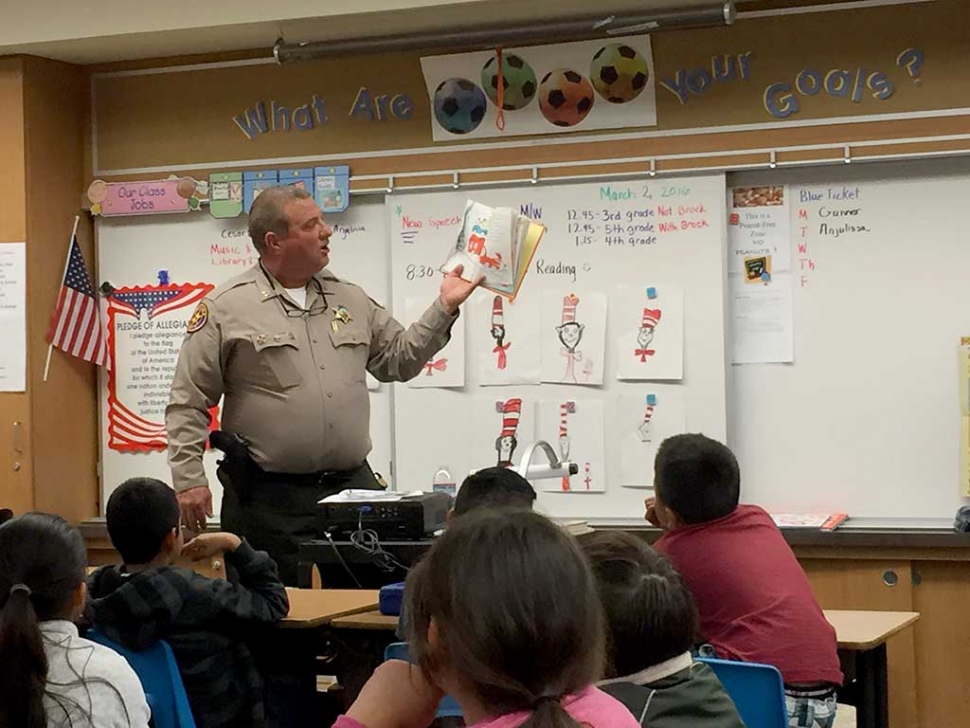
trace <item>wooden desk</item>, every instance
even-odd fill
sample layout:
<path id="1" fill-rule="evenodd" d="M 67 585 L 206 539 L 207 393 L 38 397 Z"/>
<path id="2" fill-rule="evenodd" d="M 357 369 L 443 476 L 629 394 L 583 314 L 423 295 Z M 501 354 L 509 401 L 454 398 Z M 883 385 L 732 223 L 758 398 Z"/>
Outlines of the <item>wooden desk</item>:
<path id="1" fill-rule="evenodd" d="M 379 605 L 379 592 L 375 590 L 341 590 L 319 589 L 302 589 L 286 588 L 290 604 L 289 614 L 279 623 L 279 627 L 285 629 L 312 629 L 328 624 L 337 618 L 373 610 Z"/>
<path id="2" fill-rule="evenodd" d="M 352 615 L 337 618 L 332 621 L 330 626 L 335 629 L 353 629 L 383 631 L 396 631 L 400 617 L 393 615 L 385 615 L 376 610 L 371 610 Z"/>
<path id="3" fill-rule="evenodd" d="M 920 617 L 919 612 L 904 612 L 857 610 L 824 610 L 825 617 L 836 630 L 839 649 L 863 651 L 872 649 L 883 643 L 891 637 L 917 621 Z"/>
<path id="4" fill-rule="evenodd" d="M 825 617 L 835 629 L 840 650 L 854 652 L 856 659 L 856 691 L 848 687 L 839 693 L 839 701 L 857 706 L 857 728 L 884 728 L 889 725 L 888 706 L 888 675 L 886 643 L 890 638 L 916 622 L 921 617 L 918 612 L 909 612 L 847 610 L 824 610 Z"/>

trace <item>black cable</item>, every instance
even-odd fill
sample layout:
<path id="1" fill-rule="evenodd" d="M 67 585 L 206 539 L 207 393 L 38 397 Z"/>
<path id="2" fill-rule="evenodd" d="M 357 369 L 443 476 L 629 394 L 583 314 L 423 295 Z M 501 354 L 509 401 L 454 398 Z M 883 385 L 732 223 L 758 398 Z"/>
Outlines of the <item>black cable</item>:
<path id="1" fill-rule="evenodd" d="M 407 566 L 403 565 L 381 546 L 379 534 L 374 529 L 364 529 L 362 525 L 363 509 L 359 513 L 358 530 L 350 535 L 350 540 L 354 547 L 370 556 L 374 565 L 386 572 L 392 572 L 396 567 L 406 574 L 409 570 Z"/>
<path id="2" fill-rule="evenodd" d="M 338 559 L 348 574 L 357 586 L 357 588 L 362 589 L 363 587 L 342 556 L 338 548 L 334 542 L 329 532 L 324 532 L 325 536 L 332 547 Z"/>

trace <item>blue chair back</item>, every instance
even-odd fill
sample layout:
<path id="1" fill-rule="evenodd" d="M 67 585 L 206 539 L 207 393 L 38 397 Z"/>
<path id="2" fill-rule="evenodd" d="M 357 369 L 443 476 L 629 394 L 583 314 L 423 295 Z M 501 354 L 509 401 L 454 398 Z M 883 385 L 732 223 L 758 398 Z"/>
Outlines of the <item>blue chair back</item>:
<path id="1" fill-rule="evenodd" d="M 455 700 L 446 694 L 440 702 L 437 710 L 436 717 L 462 717 L 461 709 Z M 394 659 L 406 661 L 410 661 L 408 644 L 406 642 L 390 643 L 385 650 L 384 657 L 385 661 Z"/>
<path id="2" fill-rule="evenodd" d="M 85 637 L 117 652 L 125 658 L 139 678 L 146 696 L 151 712 L 153 723 L 157 728 L 197 728 L 192 714 L 179 670 L 170 646 L 164 640 L 159 640 L 146 650 L 140 651 L 130 650 L 110 639 L 97 629 L 90 629 Z"/>
<path id="3" fill-rule="evenodd" d="M 748 728 L 788 728 L 788 717 L 782 676 L 775 666 L 763 664 L 732 661 L 702 657 L 697 657 L 697 661 L 708 665 L 716 675 L 733 701 L 743 721 Z"/>

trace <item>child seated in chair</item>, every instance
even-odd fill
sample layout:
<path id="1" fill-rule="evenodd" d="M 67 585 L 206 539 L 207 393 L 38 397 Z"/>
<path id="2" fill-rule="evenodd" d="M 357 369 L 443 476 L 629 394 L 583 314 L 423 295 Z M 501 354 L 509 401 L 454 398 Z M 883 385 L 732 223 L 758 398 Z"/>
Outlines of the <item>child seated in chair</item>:
<path id="1" fill-rule="evenodd" d="M 459 516 L 481 509 L 515 509 L 532 510 L 536 497 L 536 492 L 530 483 L 513 469 L 496 466 L 476 471 L 465 478 L 459 489 L 452 508 L 448 512 L 446 518 L 446 526 L 450 526 Z M 407 640 L 407 619 L 404 605 L 402 605 L 396 635 L 401 640 Z"/>
<path id="2" fill-rule="evenodd" d="M 351 709 L 337 720 L 333 728 L 428 728 L 443 693 L 455 698 L 467 725 L 483 728 L 636 728 L 639 724 L 619 702 L 592 685 L 601 674 L 604 636 L 602 612 L 589 565 L 576 543 L 560 526 L 537 514 L 522 509 L 506 512 L 483 509 L 459 519 L 441 536 L 408 576 L 409 642 L 415 667 L 394 659 L 383 664 L 364 687 Z"/>
<path id="3" fill-rule="evenodd" d="M 9 520 L 0 527 L 0 726 L 14 728 L 52 728 L 70 725 L 77 728 L 149 728 L 149 707 L 138 677 L 123 657 L 108 648 L 80 637 L 75 621 L 84 607 L 87 553 L 81 534 L 59 516 L 30 513 Z"/>
<path id="4" fill-rule="evenodd" d="M 288 599 L 274 562 L 265 552 L 255 551 L 247 542 L 230 533 L 203 533 L 184 545 L 184 554 L 199 560 L 224 552 L 230 580 L 209 579 L 190 570 L 173 566 L 183 551 L 179 506 L 173 490 L 163 482 L 151 478 L 131 478 L 120 485 L 110 496 L 106 511 L 107 528 L 112 542 L 125 564 L 103 567 L 90 576 L 89 618 L 107 637 L 133 650 L 143 649 L 159 639 L 169 642 L 176 659 L 198 728 L 263 726 L 262 682 L 246 640 L 262 628 L 283 618 L 288 612 Z"/>
<path id="5" fill-rule="evenodd" d="M 696 639 L 697 613 L 690 592 L 674 568 L 641 539 L 627 532 L 600 531 L 583 540 L 582 547 L 590 561 L 605 614 L 607 642 L 606 680 L 598 685 L 601 689 L 624 703 L 641 725 L 659 728 L 745 728 L 733 702 L 711 668 L 692 659 L 691 650 Z"/>
<path id="6" fill-rule="evenodd" d="M 673 564 L 693 594 L 699 615 L 701 638 L 712 646 L 718 658 L 772 664 L 782 673 L 791 727 L 801 728 L 831 728 L 835 721 L 836 689 L 842 682 L 835 630 L 824 617 L 806 575 L 771 517 L 757 505 L 739 505 L 741 471 L 734 455 L 725 445 L 699 434 L 684 434 L 665 439 L 655 457 L 655 499 L 648 499 L 646 518 L 665 532 L 654 547 Z"/>

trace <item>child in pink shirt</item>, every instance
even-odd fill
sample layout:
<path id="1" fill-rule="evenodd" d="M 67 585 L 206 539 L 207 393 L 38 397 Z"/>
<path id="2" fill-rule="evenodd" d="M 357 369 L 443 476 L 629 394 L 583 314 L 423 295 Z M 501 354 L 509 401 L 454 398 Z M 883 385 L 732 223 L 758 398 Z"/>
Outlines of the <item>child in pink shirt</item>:
<path id="1" fill-rule="evenodd" d="M 459 703 L 467 726 L 474 728 L 580 728 L 638 728 L 638 722 L 623 705 L 592 685 L 601 676 L 604 648 L 603 617 L 590 567 L 573 539 L 563 529 L 542 516 L 528 511 L 487 511 L 462 517 L 440 537 L 424 559 L 410 573 L 406 590 L 411 652 L 418 665 L 391 661 L 377 670 L 347 714 L 339 718 L 333 728 L 426 728 L 433 719 L 437 702 L 445 692 Z"/>

